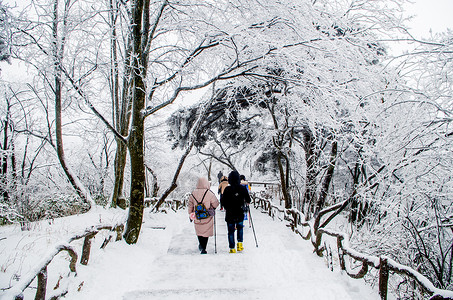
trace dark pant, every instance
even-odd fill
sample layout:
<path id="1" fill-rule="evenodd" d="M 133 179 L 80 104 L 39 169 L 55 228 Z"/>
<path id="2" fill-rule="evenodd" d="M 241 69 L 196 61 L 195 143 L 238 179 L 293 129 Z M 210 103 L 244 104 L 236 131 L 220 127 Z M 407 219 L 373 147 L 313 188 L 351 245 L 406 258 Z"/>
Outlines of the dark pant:
<path id="1" fill-rule="evenodd" d="M 208 241 L 208 237 L 198 236 L 199 244 L 200 251 L 205 250 L 206 250 L 207 245 Z"/>
<path id="2" fill-rule="evenodd" d="M 243 242 L 243 221 L 239 222 L 227 223 L 228 231 L 228 236 L 229 248 L 231 249 L 235 248 L 235 244 L 234 233 L 236 228 L 237 230 L 237 241 L 239 242 Z"/>

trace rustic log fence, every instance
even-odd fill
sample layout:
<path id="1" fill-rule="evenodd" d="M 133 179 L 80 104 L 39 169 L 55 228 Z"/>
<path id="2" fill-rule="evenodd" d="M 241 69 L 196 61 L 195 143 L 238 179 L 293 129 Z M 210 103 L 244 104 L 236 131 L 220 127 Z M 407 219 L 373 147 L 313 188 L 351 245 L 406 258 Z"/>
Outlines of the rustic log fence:
<path id="1" fill-rule="evenodd" d="M 278 218 L 289 222 L 288 226 L 297 234 L 306 240 L 310 240 L 314 248 L 314 252 L 319 256 L 323 256 L 323 252 L 327 250 L 325 246 L 321 246 L 323 235 L 329 236 L 336 239 L 340 269 L 353 278 L 359 279 L 364 277 L 368 272 L 370 267 L 377 269 L 379 272 L 379 289 L 380 299 L 387 300 L 389 275 L 397 274 L 405 276 L 415 281 L 424 293 L 428 294 L 431 300 L 453 299 L 453 291 L 436 288 L 432 282 L 420 273 L 410 267 L 403 265 L 388 257 L 383 255 L 378 257 L 370 255 L 366 255 L 355 250 L 349 246 L 349 238 L 345 233 L 337 232 L 324 228 L 338 213 L 344 206 L 348 204 L 347 200 L 326 208 L 320 212 L 314 219 L 307 221 L 302 220 L 302 213 L 294 209 L 287 209 L 275 204 L 263 193 L 253 193 L 252 197 L 255 208 L 259 208 L 273 218 Z M 358 272 L 351 271 L 347 263 L 346 255 L 363 265 Z M 303 228 L 308 228 L 307 232 L 303 234 Z M 321 223 L 323 217 L 327 218 Z"/>
<path id="2" fill-rule="evenodd" d="M 349 246 L 349 238 L 345 233 L 336 232 L 323 227 L 336 216 L 339 209 L 348 204 L 347 200 L 323 209 L 313 220 L 303 221 L 302 213 L 294 209 L 286 209 L 273 203 L 265 193 L 252 193 L 253 205 L 260 209 L 274 219 L 285 220 L 289 222 L 287 226 L 304 239 L 311 241 L 315 252 L 318 256 L 323 256 L 323 252 L 327 250 L 325 246 L 321 246 L 323 235 L 329 236 L 336 239 L 337 249 L 340 269 L 353 278 L 359 279 L 364 277 L 368 272 L 370 267 L 377 269 L 379 273 L 379 292 L 381 300 L 387 299 L 389 276 L 396 273 L 407 277 L 415 281 L 423 291 L 429 295 L 431 300 L 453 299 L 453 291 L 436 288 L 432 282 L 420 273 L 409 267 L 398 263 L 392 259 L 383 255 L 379 257 L 360 253 Z M 87 265 L 91 251 L 91 239 L 102 230 L 108 230 L 113 233 L 107 237 L 101 247 L 105 247 L 114 235 L 116 235 L 116 241 L 121 240 L 124 227 L 123 223 L 114 225 L 100 225 L 86 229 L 83 233 L 72 237 L 67 242 L 56 245 L 39 264 L 10 289 L 7 295 L 7 299 L 23 299 L 23 292 L 37 278 L 37 288 L 35 299 L 44 300 L 46 296 L 47 282 L 47 267 L 58 253 L 65 250 L 71 258 L 69 264 L 70 275 L 76 275 L 77 252 L 69 243 L 84 238 L 80 264 Z M 188 204 L 186 195 L 182 200 L 169 200 L 165 201 L 164 207 L 174 210 L 182 209 Z M 351 271 L 347 263 L 346 255 L 359 262 L 363 265 L 358 272 Z M 157 204 L 158 198 L 148 198 L 145 202 L 146 207 Z M 57 299 L 66 294 L 67 290 L 56 292 L 49 299 Z M 327 216 L 330 212 L 331 214 L 321 223 L 322 217 Z M 304 227 L 309 230 L 304 234 Z"/>
<path id="3" fill-rule="evenodd" d="M 188 202 L 188 198 L 190 194 L 191 193 L 188 193 L 184 195 L 182 199 L 167 199 L 160 205 L 159 210 L 161 211 L 165 209 L 170 209 L 176 212 L 178 210 L 186 207 Z M 153 207 L 152 211 L 154 211 L 154 207 L 156 206 L 160 199 L 159 197 L 153 197 L 149 198 L 145 198 L 145 199 L 144 203 L 145 207 Z"/>
<path id="4" fill-rule="evenodd" d="M 37 284 L 35 300 L 45 300 L 47 292 L 47 267 L 60 252 L 65 251 L 69 254 L 70 258 L 69 267 L 70 272 L 67 277 L 77 275 L 76 266 L 78 258 L 77 251 L 70 243 L 76 240 L 84 239 L 82 250 L 82 254 L 80 258 L 80 264 L 87 266 L 91 251 L 91 241 L 101 230 L 107 230 L 111 232 L 105 239 L 100 248 L 105 248 L 114 236 L 116 241 L 121 240 L 124 229 L 124 223 L 112 225 L 99 225 L 88 228 L 82 233 L 71 237 L 67 242 L 56 244 L 41 262 L 27 274 L 19 280 L 19 282 L 9 289 L 4 299 L 12 299 L 19 300 L 24 298 L 23 292 L 30 286 L 35 279 L 37 279 Z M 183 208 L 187 205 L 188 195 L 184 195 L 183 199 L 169 199 L 164 202 L 161 207 L 171 209 L 175 211 Z M 57 299 L 67 294 L 67 290 L 58 291 L 58 289 L 48 298 L 52 300 Z M 145 201 L 145 207 L 154 206 L 157 202 L 159 198 L 147 198 Z"/>
<path id="5" fill-rule="evenodd" d="M 75 276 L 77 274 L 76 267 L 78 256 L 77 252 L 73 246 L 69 243 L 84 238 L 84 241 L 82 249 L 82 255 L 80 260 L 80 264 L 87 265 L 91 250 L 91 239 L 98 233 L 103 230 L 108 230 L 112 232 L 115 232 L 117 241 L 122 239 L 122 233 L 124 228 L 124 224 L 117 224 L 115 225 L 101 225 L 88 228 L 81 234 L 76 235 L 70 238 L 67 242 L 56 244 L 53 249 L 50 250 L 42 261 L 37 264 L 29 273 L 20 279 L 18 283 L 13 286 L 8 292 L 5 299 L 13 299 L 18 300 L 24 298 L 23 292 L 28 288 L 35 279 L 37 279 L 37 289 L 35 297 L 35 300 L 42 300 L 46 299 L 47 289 L 47 267 L 60 252 L 65 251 L 69 254 L 70 258 L 69 267 L 70 272 L 67 277 L 72 275 Z M 55 291 L 49 299 L 57 299 L 67 294 L 67 290 Z M 104 248 L 112 236 L 112 235 L 104 241 Z"/>

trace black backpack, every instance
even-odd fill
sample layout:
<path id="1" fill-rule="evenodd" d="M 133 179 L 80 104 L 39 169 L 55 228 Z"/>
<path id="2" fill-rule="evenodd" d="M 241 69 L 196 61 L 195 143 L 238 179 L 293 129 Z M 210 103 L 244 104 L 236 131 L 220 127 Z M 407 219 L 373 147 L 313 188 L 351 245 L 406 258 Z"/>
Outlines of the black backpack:
<path id="1" fill-rule="evenodd" d="M 208 211 L 203 203 L 204 198 L 208 190 L 206 190 L 201 201 L 200 202 L 195 198 L 193 194 L 191 194 L 192 196 L 195 200 L 197 204 L 195 206 L 195 215 L 198 220 L 201 220 L 209 217 L 210 215 Z"/>

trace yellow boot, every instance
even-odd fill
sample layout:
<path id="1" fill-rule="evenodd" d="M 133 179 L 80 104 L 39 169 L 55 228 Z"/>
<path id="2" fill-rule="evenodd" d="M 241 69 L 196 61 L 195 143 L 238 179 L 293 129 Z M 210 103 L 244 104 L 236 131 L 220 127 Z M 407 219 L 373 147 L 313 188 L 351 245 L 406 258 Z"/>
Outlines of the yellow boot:
<path id="1" fill-rule="evenodd" d="M 244 250 L 243 245 L 243 243 L 242 242 L 238 242 L 237 245 L 237 251 L 239 252 Z"/>
<path id="2" fill-rule="evenodd" d="M 236 253 L 236 249 L 232 248 L 233 249 L 230 249 L 229 253 Z"/>

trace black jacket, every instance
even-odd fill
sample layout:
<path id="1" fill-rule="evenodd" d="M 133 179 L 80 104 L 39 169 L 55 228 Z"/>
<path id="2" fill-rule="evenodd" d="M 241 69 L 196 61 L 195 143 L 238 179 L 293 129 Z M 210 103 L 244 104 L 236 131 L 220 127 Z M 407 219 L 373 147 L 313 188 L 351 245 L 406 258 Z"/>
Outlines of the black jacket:
<path id="1" fill-rule="evenodd" d="M 244 210 L 243 208 L 245 203 L 249 204 L 251 201 L 249 194 L 246 187 L 241 185 L 239 179 L 239 174 L 237 174 L 237 181 L 236 178 L 236 174 L 231 174 L 236 171 L 233 171 L 229 176 L 229 181 L 230 185 L 225 188 L 221 201 L 222 205 L 226 210 L 225 221 L 229 223 L 235 223 L 243 221 L 244 217 Z"/>

